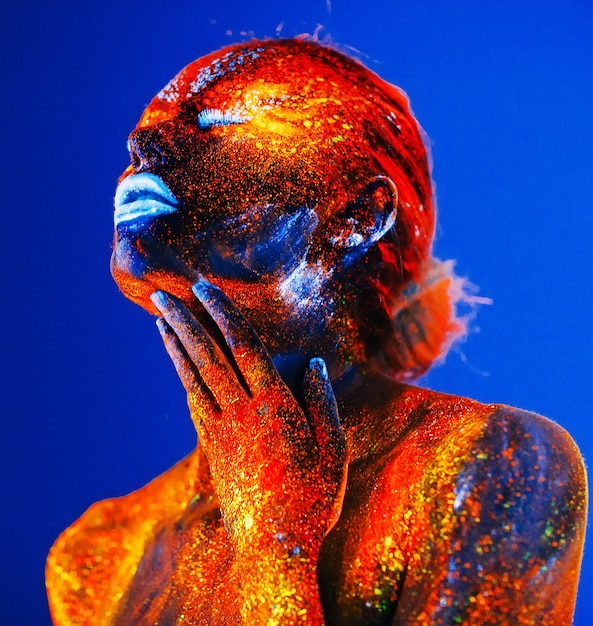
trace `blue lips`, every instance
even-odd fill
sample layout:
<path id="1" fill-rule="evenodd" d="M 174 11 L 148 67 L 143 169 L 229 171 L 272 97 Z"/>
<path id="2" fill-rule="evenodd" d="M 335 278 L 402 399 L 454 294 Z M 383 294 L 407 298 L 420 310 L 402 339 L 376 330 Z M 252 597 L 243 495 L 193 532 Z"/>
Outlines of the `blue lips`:
<path id="1" fill-rule="evenodd" d="M 175 212 L 178 207 L 178 200 L 160 177 L 146 172 L 129 176 L 120 183 L 116 191 L 114 203 L 115 208 L 114 217 L 115 226 L 125 222 L 130 222 L 141 218 L 154 217 Z"/>

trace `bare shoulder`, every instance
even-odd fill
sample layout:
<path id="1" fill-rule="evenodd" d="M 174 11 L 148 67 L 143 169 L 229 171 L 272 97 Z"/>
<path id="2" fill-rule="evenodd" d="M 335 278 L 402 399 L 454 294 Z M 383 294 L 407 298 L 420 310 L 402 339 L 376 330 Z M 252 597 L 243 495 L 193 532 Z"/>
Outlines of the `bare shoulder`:
<path id="1" fill-rule="evenodd" d="M 537 414 L 503 405 L 488 405 L 490 410 L 485 423 L 483 440 L 492 439 L 493 445 L 507 449 L 511 446 L 517 446 L 517 451 L 531 451 L 540 454 L 540 461 L 549 469 L 560 469 L 560 467 L 551 468 L 551 463 L 559 463 L 565 471 L 579 474 L 585 479 L 583 459 L 576 444 L 567 431 L 559 425 L 547 418 Z"/>
<path id="2" fill-rule="evenodd" d="M 459 480 L 470 485 L 476 475 L 481 475 L 480 483 L 490 490 L 489 495 L 506 488 L 509 494 L 497 493 L 498 498 L 509 496 L 508 508 L 530 509 L 532 518 L 539 512 L 542 518 L 546 520 L 549 529 L 554 519 L 563 526 L 570 517 L 568 532 L 573 534 L 582 527 L 578 520 L 584 520 L 587 496 L 587 483 L 585 467 L 580 451 L 567 431 L 553 421 L 534 413 L 502 405 L 489 405 L 483 426 L 472 441 L 461 472 Z M 561 538 L 554 543 L 557 548 L 563 542 Z M 487 480 L 488 476 L 495 476 L 497 481 Z"/>
<path id="3" fill-rule="evenodd" d="M 513 473 L 513 468 L 520 468 L 525 481 L 531 477 L 541 484 L 547 483 L 546 489 L 561 489 L 569 485 L 580 485 L 581 493 L 586 487 L 586 474 L 583 460 L 577 445 L 567 431 L 555 422 L 535 413 L 499 404 L 485 405 L 469 399 L 410 387 L 398 401 L 395 410 L 402 414 L 402 405 L 414 407 L 407 410 L 405 436 L 395 437 L 395 448 L 417 447 L 413 454 L 417 457 L 422 450 L 426 468 L 433 466 L 443 475 L 458 475 L 463 466 L 499 466 L 503 472 Z"/>
<path id="4" fill-rule="evenodd" d="M 587 481 L 584 463 L 579 450 L 571 436 L 559 425 L 541 415 L 503 405 L 482 405 L 471 401 L 466 410 L 445 433 L 425 467 L 431 483 L 449 491 L 449 498 L 454 512 L 472 509 L 486 511 L 493 524 L 511 520 L 514 525 L 520 519 L 527 525 L 533 523 L 541 531 L 537 541 L 544 537 L 551 548 L 560 549 L 574 536 L 583 534 L 587 504 Z M 530 534 L 536 535 L 535 527 L 530 527 Z M 482 524 L 484 515 L 475 515 Z"/>
<path id="5" fill-rule="evenodd" d="M 356 454 L 349 470 L 349 483 L 340 520 L 326 541 L 319 569 L 327 604 L 342 623 L 386 623 L 385 614 L 391 615 L 393 624 L 429 626 L 435 624 L 537 623 L 557 626 L 569 624 L 575 597 L 586 521 L 586 480 L 581 455 L 566 430 L 538 415 L 501 405 L 485 405 L 465 398 L 404 386 L 385 408 L 379 425 L 368 429 L 366 448 L 360 435 L 352 444 Z"/>
<path id="6" fill-rule="evenodd" d="M 107 623 L 121 598 L 122 590 L 129 586 L 147 544 L 162 524 L 181 515 L 193 501 L 202 499 L 201 506 L 215 506 L 209 494 L 207 469 L 200 454 L 196 450 L 170 469 L 140 489 L 128 495 L 96 502 L 73 524 L 62 533 L 51 548 L 46 565 L 46 582 L 53 621 L 57 624 L 92 624 Z"/>
<path id="7" fill-rule="evenodd" d="M 442 494 L 431 501 L 449 504 L 471 492 L 473 497 L 503 498 L 509 509 L 514 509 L 514 500 L 506 495 L 521 494 L 521 501 L 527 507 L 536 502 L 562 503 L 571 511 L 583 515 L 586 509 L 587 483 L 584 463 L 578 447 L 565 429 L 541 415 L 499 404 L 484 404 L 465 398 L 414 387 L 404 387 L 386 407 L 379 427 L 375 424 L 366 438 L 359 437 L 353 443 L 355 461 L 351 468 L 351 476 L 366 484 L 373 474 L 383 483 L 394 481 L 386 490 L 397 489 L 401 497 L 425 504 L 428 500 L 422 494 L 439 489 Z M 407 496 L 403 492 L 402 484 L 406 486 Z"/>
<path id="8" fill-rule="evenodd" d="M 470 402 L 465 412 L 449 425 L 423 465 L 422 479 L 413 488 L 411 500 L 417 504 L 414 509 L 415 527 L 421 529 L 411 549 L 405 592 L 400 599 L 396 623 L 484 623 L 487 615 L 504 615 L 513 622 L 557 625 L 570 623 L 575 600 L 586 524 L 587 486 L 584 464 L 577 446 L 564 429 L 540 415 L 502 405 L 483 405 Z M 436 394 L 433 406 L 450 402 L 455 400 Z"/>

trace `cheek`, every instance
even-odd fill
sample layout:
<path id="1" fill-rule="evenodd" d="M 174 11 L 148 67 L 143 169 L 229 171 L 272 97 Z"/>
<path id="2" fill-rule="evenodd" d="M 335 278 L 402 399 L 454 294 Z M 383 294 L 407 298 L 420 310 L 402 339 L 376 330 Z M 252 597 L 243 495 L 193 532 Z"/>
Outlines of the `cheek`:
<path id="1" fill-rule="evenodd" d="M 276 205 L 253 206 L 240 214 L 226 219 L 210 232 L 200 234 L 199 239 L 203 240 L 209 254 L 209 264 L 211 272 L 218 276 L 248 281 L 264 280 L 269 281 L 276 277 L 289 275 L 301 262 L 308 252 L 310 238 L 318 221 L 315 211 L 307 208 L 289 211 Z"/>
<path id="2" fill-rule="evenodd" d="M 331 290 L 327 288 L 332 272 L 319 263 L 309 264 L 303 259 L 297 266 L 282 276 L 271 277 L 251 283 L 219 276 L 204 276 L 223 290 L 246 316 L 262 337 L 281 337 L 290 334 L 305 335 L 313 328 L 318 327 L 320 322 L 326 321 L 332 317 L 334 305 Z"/>
<path id="3" fill-rule="evenodd" d="M 287 309 L 295 316 L 320 318 L 320 316 L 327 318 L 332 315 L 334 306 L 333 298 L 325 289 L 334 271 L 319 261 L 309 265 L 304 258 L 291 273 L 277 285 L 277 293 Z"/>

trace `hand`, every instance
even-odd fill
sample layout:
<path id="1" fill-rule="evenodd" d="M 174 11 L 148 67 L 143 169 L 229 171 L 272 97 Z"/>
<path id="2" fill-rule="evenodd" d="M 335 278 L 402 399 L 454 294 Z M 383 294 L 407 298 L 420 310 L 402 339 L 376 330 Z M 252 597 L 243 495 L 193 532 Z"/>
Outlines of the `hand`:
<path id="1" fill-rule="evenodd" d="M 209 462 L 225 525 L 237 548 L 264 551 L 282 544 L 299 554 L 303 549 L 312 556 L 317 554 L 323 539 L 335 522 L 340 512 L 347 467 L 346 448 L 332 388 L 324 362 L 318 358 L 312 359 L 303 380 L 304 410 L 299 404 L 278 374 L 270 357 L 255 331 L 224 293 L 211 284 L 200 282 L 192 290 L 214 324 L 209 334 L 188 307 L 167 293 L 157 291 L 151 298 L 163 317 L 157 323 L 166 347 L 187 392 L 190 411 Z"/>

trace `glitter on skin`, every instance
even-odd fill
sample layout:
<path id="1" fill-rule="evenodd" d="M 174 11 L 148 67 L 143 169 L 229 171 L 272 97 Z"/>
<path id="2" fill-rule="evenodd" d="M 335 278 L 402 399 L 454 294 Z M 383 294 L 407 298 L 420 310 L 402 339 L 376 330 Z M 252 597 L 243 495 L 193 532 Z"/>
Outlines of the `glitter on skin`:
<path id="1" fill-rule="evenodd" d="M 133 494 L 96 503 L 56 540 L 48 558 L 46 579 L 53 622 L 62 625 L 194 624 L 481 625 L 566 625 L 572 621 L 586 521 L 586 480 L 579 452 L 566 432 L 543 417 L 501 405 L 487 405 L 402 384 L 425 371 L 465 329 L 453 310 L 455 302 L 465 299 L 462 280 L 454 276 L 451 264 L 430 257 L 435 214 L 427 153 L 404 94 L 343 54 L 304 40 L 277 40 L 232 46 L 191 63 L 154 98 L 130 137 L 131 162 L 121 179 L 111 272 L 125 295 L 155 315 L 166 348 L 186 390 L 200 445 L 184 460 Z"/>

